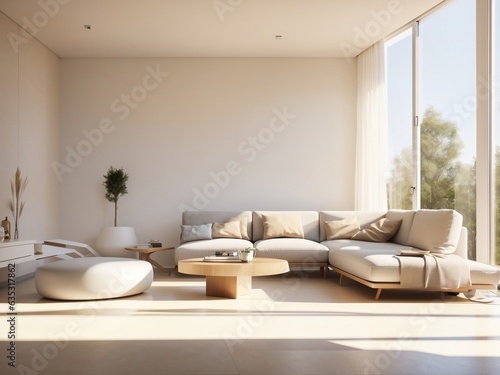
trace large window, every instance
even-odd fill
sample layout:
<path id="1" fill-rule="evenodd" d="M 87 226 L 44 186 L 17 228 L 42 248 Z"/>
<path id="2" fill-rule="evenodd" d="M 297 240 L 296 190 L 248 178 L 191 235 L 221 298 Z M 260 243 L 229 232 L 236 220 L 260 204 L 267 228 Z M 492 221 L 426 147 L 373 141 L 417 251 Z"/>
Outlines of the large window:
<path id="1" fill-rule="evenodd" d="M 469 236 L 468 250 L 470 259 L 476 259 L 476 185 L 475 171 L 476 149 L 476 87 L 475 2 L 468 0 L 456 0 L 425 17 L 414 26 L 415 33 L 406 31 L 387 43 L 387 64 L 389 135 L 390 152 L 388 184 L 389 208 L 423 208 L 436 209 L 449 208 L 457 210 L 464 216 L 464 226 L 468 228 Z"/>
<path id="2" fill-rule="evenodd" d="M 389 173 L 387 188 L 389 208 L 413 209 L 414 181 L 414 166 L 412 154 L 412 97 L 413 93 L 412 76 L 412 28 L 403 32 L 386 43 L 386 79 L 388 98 L 388 139 Z"/>

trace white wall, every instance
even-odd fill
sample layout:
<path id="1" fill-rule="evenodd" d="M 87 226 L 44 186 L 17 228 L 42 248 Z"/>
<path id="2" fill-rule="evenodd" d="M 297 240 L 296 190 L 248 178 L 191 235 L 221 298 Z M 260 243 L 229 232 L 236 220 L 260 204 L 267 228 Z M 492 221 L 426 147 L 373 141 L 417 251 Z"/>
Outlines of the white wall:
<path id="1" fill-rule="evenodd" d="M 130 176 L 128 194 L 120 199 L 118 225 L 129 225 L 135 228 L 139 240 L 157 239 L 172 246 L 178 245 L 181 210 L 188 207 L 207 210 L 304 210 L 353 209 L 356 95 L 356 65 L 340 59 L 227 59 L 177 58 L 173 59 L 62 59 L 61 64 L 61 122 L 60 163 L 51 173 L 61 178 L 60 221 L 61 237 L 93 245 L 101 226 L 112 225 L 113 205 L 104 199 L 103 175 L 110 166 L 123 167 Z M 173 254 L 163 253 L 159 259 L 163 264 L 173 265 Z"/>
<path id="2" fill-rule="evenodd" d="M 6 204 L 11 198 L 10 182 L 18 166 L 24 177 L 28 177 L 29 182 L 24 196 L 25 207 L 18 225 L 20 239 L 42 240 L 59 237 L 59 182 L 51 171 L 51 162 L 58 159 L 59 137 L 59 58 L 35 39 L 26 39 L 20 32 L 20 28 L 0 11 L 0 89 L 0 220 L 8 216 L 13 232 L 14 220 Z M 19 266 L 15 275 L 20 276 L 34 271 L 34 262 L 28 262 Z M 0 270 L 0 281 L 6 280 L 6 267 Z"/>
<path id="3" fill-rule="evenodd" d="M 25 208 L 19 223 L 20 239 L 33 239 L 40 240 L 59 236 L 59 182 L 51 171 L 51 162 L 58 158 L 59 130 L 59 58 L 35 39 L 16 39 L 19 35 L 19 27 L 2 13 L 0 14 L 0 83 L 0 218 L 8 217 L 13 227 L 13 219 L 7 207 L 7 202 L 11 198 L 10 183 L 18 166 L 21 170 L 23 176 L 28 176 L 29 182 L 24 196 Z M 23 40 L 20 44 L 11 44 L 12 40 Z"/>

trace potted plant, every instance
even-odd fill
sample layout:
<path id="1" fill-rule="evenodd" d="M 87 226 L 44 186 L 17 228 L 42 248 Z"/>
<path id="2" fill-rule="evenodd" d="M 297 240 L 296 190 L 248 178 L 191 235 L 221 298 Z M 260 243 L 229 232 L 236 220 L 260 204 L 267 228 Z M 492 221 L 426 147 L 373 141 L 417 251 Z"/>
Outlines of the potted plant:
<path id="1" fill-rule="evenodd" d="M 254 247 L 249 247 L 244 250 L 241 250 L 239 253 L 239 259 L 243 262 L 251 262 L 255 256 L 256 250 Z"/>
<path id="2" fill-rule="evenodd" d="M 106 174 L 104 175 L 105 197 L 108 201 L 114 204 L 114 226 L 110 227 L 103 227 L 100 232 L 96 242 L 96 247 L 100 254 L 104 256 L 125 257 L 136 257 L 136 254 L 125 250 L 125 247 L 136 246 L 137 242 L 134 227 L 117 226 L 118 201 L 121 197 L 128 193 L 127 184 L 129 176 L 122 168 L 117 169 L 111 166 Z"/>
<path id="3" fill-rule="evenodd" d="M 122 168 L 116 169 L 111 166 L 108 171 L 106 175 L 102 176 L 105 178 L 103 184 L 106 190 L 105 196 L 108 201 L 114 204 L 114 226 L 117 227 L 117 218 L 118 202 L 120 197 L 128 193 L 127 188 L 127 184 L 129 176 Z"/>

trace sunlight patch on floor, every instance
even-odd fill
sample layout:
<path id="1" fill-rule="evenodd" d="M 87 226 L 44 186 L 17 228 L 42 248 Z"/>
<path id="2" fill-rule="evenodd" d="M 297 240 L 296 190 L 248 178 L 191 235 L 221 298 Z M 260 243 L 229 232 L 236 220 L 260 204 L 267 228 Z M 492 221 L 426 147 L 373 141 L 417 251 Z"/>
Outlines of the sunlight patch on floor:
<path id="1" fill-rule="evenodd" d="M 474 303 L 461 296 L 393 291 L 384 292 L 380 300 L 375 302 L 373 290 L 357 284 L 338 286 L 338 280 L 324 280 L 318 272 L 299 277 L 290 274 L 285 281 L 279 277 L 254 278 L 252 293 L 233 299 L 205 296 L 205 279 L 173 275 L 156 274 L 152 287 L 145 293 L 125 298 L 93 301 L 56 301 L 43 298 L 37 293 L 32 279 L 17 283 L 17 341 L 20 361 L 29 364 L 33 357 L 33 349 L 43 354 L 56 346 L 65 348 L 58 357 L 47 363 L 53 373 L 73 373 L 75 360 L 82 370 L 89 363 L 83 356 L 99 356 L 99 368 L 106 368 L 108 373 L 125 373 L 134 367 L 135 373 L 146 364 L 153 373 L 164 373 L 162 363 L 180 365 L 176 373 L 206 374 L 209 368 L 211 373 L 244 374 L 266 373 L 292 374 L 315 373 L 403 373 L 408 365 L 418 374 L 455 373 L 499 373 L 498 349 L 500 341 L 500 297 L 491 304 Z M 206 358 L 194 369 L 193 352 Z M 5 289 L 0 291 L 0 304 L 6 305 Z M 146 348 L 139 357 L 130 355 L 139 348 Z"/>

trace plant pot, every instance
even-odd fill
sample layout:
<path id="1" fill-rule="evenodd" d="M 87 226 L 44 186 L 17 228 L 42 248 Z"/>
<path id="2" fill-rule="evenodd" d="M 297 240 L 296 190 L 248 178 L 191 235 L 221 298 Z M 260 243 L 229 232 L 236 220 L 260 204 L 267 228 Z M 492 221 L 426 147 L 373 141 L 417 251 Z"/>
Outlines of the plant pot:
<path id="1" fill-rule="evenodd" d="M 241 251 L 239 254 L 239 259 L 243 262 L 251 262 L 253 259 L 254 255 L 254 251 Z"/>
<path id="2" fill-rule="evenodd" d="M 102 256 L 113 257 L 136 258 L 138 254 L 124 249 L 126 247 L 137 246 L 137 238 L 133 227 L 122 227 L 118 226 L 116 227 L 104 227 L 101 229 L 96 242 L 96 249 Z"/>

